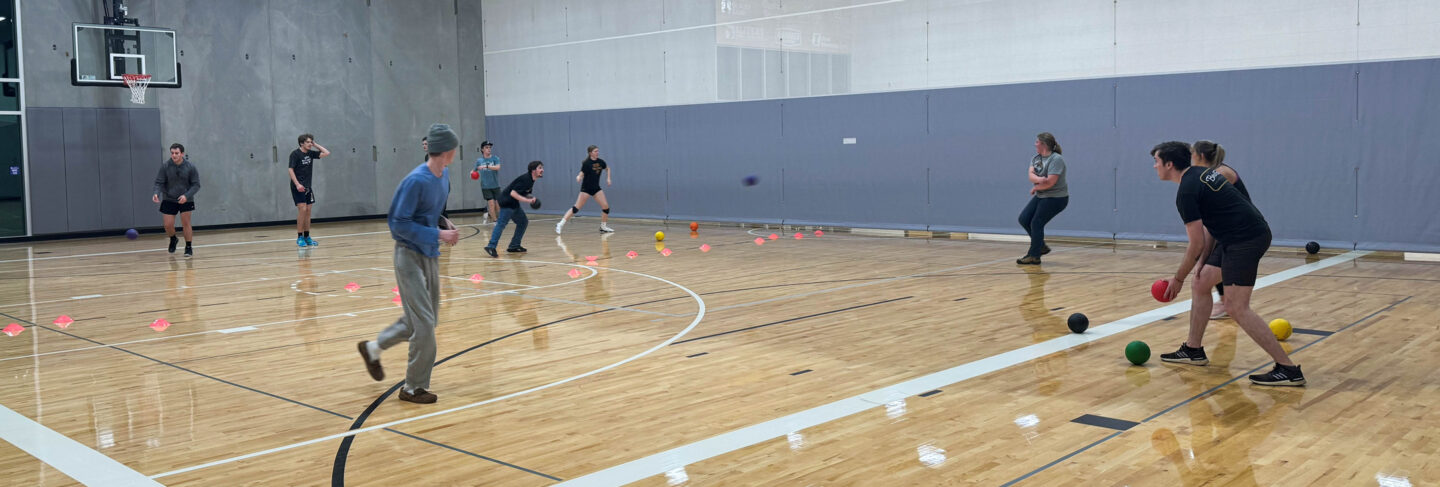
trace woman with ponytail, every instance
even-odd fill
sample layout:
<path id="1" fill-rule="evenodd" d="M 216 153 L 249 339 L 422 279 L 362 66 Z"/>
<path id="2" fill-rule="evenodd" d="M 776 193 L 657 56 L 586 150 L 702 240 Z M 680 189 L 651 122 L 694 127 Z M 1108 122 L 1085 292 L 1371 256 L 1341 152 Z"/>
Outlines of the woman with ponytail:
<path id="1" fill-rule="evenodd" d="M 1032 198 L 1019 216 L 1019 222 L 1031 239 L 1031 244 L 1025 256 L 1017 260 L 1018 265 L 1037 265 L 1041 263 L 1041 255 L 1049 253 L 1050 249 L 1044 243 L 1044 226 L 1068 206 L 1068 185 L 1066 181 L 1065 162 L 1061 155 L 1062 149 L 1053 135 L 1047 132 L 1043 132 L 1037 135 L 1035 143 L 1036 153 L 1027 169 L 1027 174 L 1032 187 L 1030 191 Z"/>

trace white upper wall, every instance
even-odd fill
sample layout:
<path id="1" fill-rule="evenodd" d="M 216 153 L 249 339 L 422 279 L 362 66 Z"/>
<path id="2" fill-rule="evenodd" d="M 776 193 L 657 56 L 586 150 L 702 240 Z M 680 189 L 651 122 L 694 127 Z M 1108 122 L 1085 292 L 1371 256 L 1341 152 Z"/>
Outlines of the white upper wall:
<path id="1" fill-rule="evenodd" d="M 1440 0 L 634 0 L 483 0 L 486 115 L 498 115 L 706 103 L 737 100 L 920 89 L 1087 78 L 1306 65 L 1440 56 Z"/>

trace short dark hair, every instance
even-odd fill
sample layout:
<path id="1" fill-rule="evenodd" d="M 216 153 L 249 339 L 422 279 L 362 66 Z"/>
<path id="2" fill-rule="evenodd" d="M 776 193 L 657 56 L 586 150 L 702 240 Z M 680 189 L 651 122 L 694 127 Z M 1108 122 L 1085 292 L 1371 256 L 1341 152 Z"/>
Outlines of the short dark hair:
<path id="1" fill-rule="evenodd" d="M 587 154 L 594 151 L 599 148 L 598 146 L 594 145 L 590 145 L 587 149 Z"/>
<path id="2" fill-rule="evenodd" d="M 542 162 L 538 160 L 532 161 L 528 164 L 527 172 L 532 172 L 538 167 L 544 166 Z"/>
<path id="3" fill-rule="evenodd" d="M 1171 163 L 1177 171 L 1187 169 L 1191 166 L 1191 150 L 1189 145 L 1183 142 L 1175 141 L 1167 141 L 1154 146 L 1150 152 L 1151 156 L 1157 156 L 1162 163 Z"/>
<path id="4" fill-rule="evenodd" d="M 172 143 L 170 147 L 168 147 L 172 150 L 177 149 L 179 149 L 182 154 L 185 153 L 185 149 L 183 145 L 179 143 Z"/>
<path id="5" fill-rule="evenodd" d="M 481 147 L 482 149 L 486 147 L 490 147 L 494 145 L 493 144 L 487 140 L 482 142 Z"/>
<path id="6" fill-rule="evenodd" d="M 299 135 L 297 141 L 297 145 L 302 145 L 308 140 L 313 141 L 314 137 L 312 134 L 307 133 Z"/>
<path id="7" fill-rule="evenodd" d="M 424 142 L 428 140 L 428 136 L 422 136 L 422 142 Z"/>

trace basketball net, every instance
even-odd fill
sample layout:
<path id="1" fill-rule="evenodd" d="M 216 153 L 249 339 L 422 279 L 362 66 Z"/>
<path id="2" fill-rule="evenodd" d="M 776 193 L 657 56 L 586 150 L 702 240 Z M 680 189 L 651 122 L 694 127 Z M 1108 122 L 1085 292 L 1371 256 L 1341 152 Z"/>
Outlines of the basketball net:
<path id="1" fill-rule="evenodd" d="M 145 92 L 151 80 L 151 75 L 145 74 L 121 74 L 125 85 L 131 89 L 131 99 L 132 103 L 141 104 L 145 104 Z"/>

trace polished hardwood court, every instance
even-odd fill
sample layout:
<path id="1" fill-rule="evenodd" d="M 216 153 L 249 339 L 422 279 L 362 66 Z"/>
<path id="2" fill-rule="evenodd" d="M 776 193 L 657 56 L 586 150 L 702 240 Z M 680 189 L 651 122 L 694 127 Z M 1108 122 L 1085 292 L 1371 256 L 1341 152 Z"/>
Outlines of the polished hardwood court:
<path id="1" fill-rule="evenodd" d="M 1440 381 L 1440 266 L 1384 255 L 1275 248 L 1261 263 L 1261 276 L 1275 281 L 1255 291 L 1254 308 L 1266 319 L 1287 318 L 1298 332 L 1284 342 L 1310 381 L 1303 389 L 1253 386 L 1243 376 L 1269 370 L 1270 360 L 1229 318 L 1210 322 L 1205 342 L 1211 365 L 1194 367 L 1159 362 L 1185 338 L 1188 312 L 1150 298 L 1149 283 L 1172 273 L 1184 249 L 1179 245 L 1056 240 L 1041 266 L 1016 266 L 1025 244 L 934 233 L 925 238 L 703 223 L 697 235 L 676 222 L 611 221 L 618 233 L 599 234 L 597 218 L 580 217 L 557 239 L 552 217 L 533 215 L 524 253 L 487 257 L 479 215 L 456 218 L 464 238 L 441 256 L 442 289 L 433 406 L 400 402 L 395 391 L 405 371 L 405 345 L 385 352 L 386 381 L 371 381 L 354 347 L 398 318 L 390 237 L 382 220 L 315 225 L 318 248 L 296 249 L 292 225 L 197 232 L 195 258 L 165 253 L 163 234 L 0 245 L 0 317 L 23 328 L 16 336 L 0 335 L 0 405 L 164 485 L 609 485 L 633 481 L 645 485 L 1428 485 L 1440 480 Z M 78 482 L 47 459 L 0 441 L 0 485 L 73 485 Z M 1122 349 L 1135 339 L 1148 343 L 1154 356 L 1141 367 L 1127 363 Z M 1065 319 L 1074 312 L 1087 314 L 1092 331 L 1072 336 Z M 629 478 L 598 475 L 628 469 Z"/>

